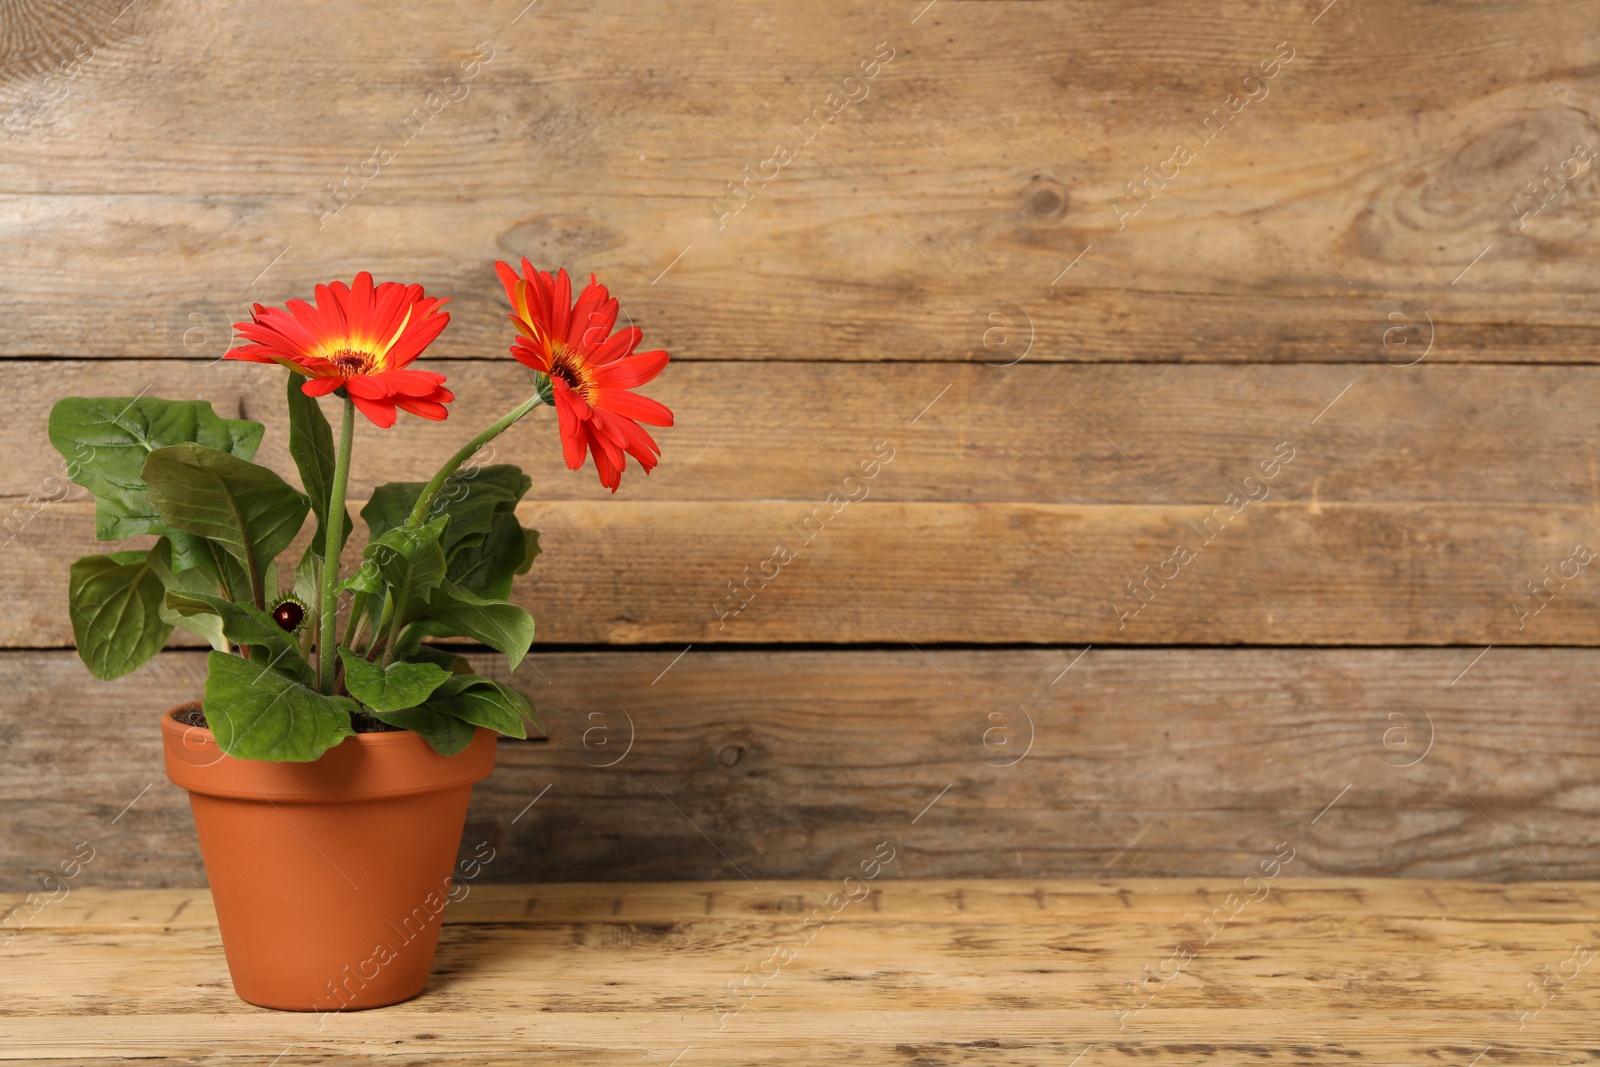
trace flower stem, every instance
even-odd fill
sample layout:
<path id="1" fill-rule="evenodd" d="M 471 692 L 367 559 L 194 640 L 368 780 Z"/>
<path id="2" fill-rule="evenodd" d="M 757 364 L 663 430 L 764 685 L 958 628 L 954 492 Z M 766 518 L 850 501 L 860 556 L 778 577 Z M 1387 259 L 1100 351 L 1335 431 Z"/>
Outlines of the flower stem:
<path id="1" fill-rule="evenodd" d="M 394 608 L 392 594 L 386 591 L 385 598 L 377 624 L 373 627 L 373 632 L 363 654 L 366 659 L 371 661 L 385 641 L 385 637 L 391 626 Z"/>
<path id="2" fill-rule="evenodd" d="M 422 526 L 431 508 L 434 500 L 450 478 L 459 468 L 486 444 L 519 420 L 541 402 L 541 396 L 536 392 L 533 396 L 503 416 L 466 444 L 441 468 L 424 488 L 407 520 L 407 526 Z"/>
<path id="3" fill-rule="evenodd" d="M 328 509 L 324 550 L 320 613 L 321 632 L 318 647 L 318 684 L 323 693 L 332 695 L 337 664 L 336 641 L 337 613 L 337 594 L 344 509 L 353 441 L 354 407 L 352 400 L 347 394 L 343 399 L 339 441 Z"/>
<path id="4" fill-rule="evenodd" d="M 358 592 L 354 596 L 350 615 L 342 642 L 342 647 L 353 649 L 359 623 L 363 620 L 365 609 L 369 594 L 362 592 Z"/>
<path id="5" fill-rule="evenodd" d="M 392 626 L 384 648 L 381 666 L 386 670 L 392 661 L 400 639 L 401 628 L 404 624 L 405 606 L 409 600 L 411 580 L 409 574 L 401 589 L 396 602 L 401 606 L 394 611 Z"/>
<path id="6" fill-rule="evenodd" d="M 218 573 L 217 581 L 222 599 L 232 602 L 234 600 L 229 584 L 227 567 L 224 558 L 218 549 L 216 542 L 207 539 L 205 542 Z"/>

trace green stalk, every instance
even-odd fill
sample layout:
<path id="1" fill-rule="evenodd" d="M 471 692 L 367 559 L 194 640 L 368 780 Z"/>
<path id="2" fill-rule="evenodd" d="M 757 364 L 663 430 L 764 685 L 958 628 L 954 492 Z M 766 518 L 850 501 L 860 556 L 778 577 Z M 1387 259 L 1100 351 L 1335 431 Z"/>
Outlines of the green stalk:
<path id="1" fill-rule="evenodd" d="M 366 659 L 370 661 L 376 653 L 383 645 L 387 631 L 391 628 L 394 613 L 393 596 L 386 591 L 384 602 L 378 623 L 374 626 L 371 639 L 363 654 Z"/>
<path id="2" fill-rule="evenodd" d="M 425 487 L 407 521 L 407 526 L 418 526 L 424 523 L 434 500 L 451 476 L 486 444 L 519 420 L 542 401 L 537 391 L 531 398 L 513 409 L 463 446 L 436 474 Z"/>
<path id="3" fill-rule="evenodd" d="M 232 591 L 229 587 L 227 569 L 216 543 L 208 539 L 204 541 L 218 573 L 217 582 L 220 597 L 229 602 L 233 601 Z M 238 645 L 238 651 L 240 656 L 248 661 L 250 657 L 249 645 Z M 234 646 L 224 637 L 224 651 L 231 651 Z"/>
<path id="4" fill-rule="evenodd" d="M 314 634 L 319 631 L 309 623 L 314 619 L 318 628 L 320 624 L 320 615 L 314 607 L 310 613 L 310 619 L 300 635 L 296 640 L 301 656 L 309 662 L 310 652 L 314 642 Z"/>
<path id="5" fill-rule="evenodd" d="M 222 599 L 232 602 L 233 596 L 228 581 L 228 572 L 223 556 L 220 554 L 216 543 L 207 539 L 205 542 L 218 573 L 217 582 Z"/>
<path id="6" fill-rule="evenodd" d="M 337 592 L 340 564 L 340 542 L 353 440 L 354 406 L 351 397 L 344 395 L 339 442 L 330 496 L 324 552 L 320 612 L 321 633 L 318 648 L 318 684 L 324 694 L 333 694 L 337 664 L 336 639 Z"/>
<path id="7" fill-rule="evenodd" d="M 353 649 L 355 637 L 358 629 L 358 625 L 364 617 L 365 606 L 370 594 L 363 592 L 357 592 L 354 597 L 351 610 L 341 647 Z"/>
<path id="8" fill-rule="evenodd" d="M 393 659 L 399 641 L 401 628 L 404 624 L 405 605 L 409 600 L 410 594 L 411 576 L 408 574 L 405 582 L 401 589 L 397 602 L 401 606 L 393 612 L 393 623 L 385 646 L 381 664 L 382 668 L 387 669 Z"/>
<path id="9" fill-rule="evenodd" d="M 245 560 L 247 568 L 247 573 L 254 605 L 257 610 L 265 611 L 263 579 L 253 548 L 245 552 Z"/>

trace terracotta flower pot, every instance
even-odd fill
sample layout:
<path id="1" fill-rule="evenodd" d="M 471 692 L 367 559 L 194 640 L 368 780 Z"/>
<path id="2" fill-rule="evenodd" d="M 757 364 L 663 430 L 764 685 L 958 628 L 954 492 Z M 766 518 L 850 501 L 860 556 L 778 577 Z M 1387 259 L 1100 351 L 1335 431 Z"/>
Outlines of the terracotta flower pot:
<path id="1" fill-rule="evenodd" d="M 282 763 L 235 759 L 222 753 L 210 731 L 175 720 L 174 710 L 162 716 L 166 774 L 188 792 L 234 989 L 242 999 L 262 1007 L 302 1011 L 331 1011 L 370 1008 L 407 1000 L 426 987 L 473 784 L 490 775 L 495 757 L 495 734 L 481 727 L 467 750 L 451 758 L 436 754 L 420 736 L 409 731 L 360 734 L 347 739 L 312 763 Z"/>

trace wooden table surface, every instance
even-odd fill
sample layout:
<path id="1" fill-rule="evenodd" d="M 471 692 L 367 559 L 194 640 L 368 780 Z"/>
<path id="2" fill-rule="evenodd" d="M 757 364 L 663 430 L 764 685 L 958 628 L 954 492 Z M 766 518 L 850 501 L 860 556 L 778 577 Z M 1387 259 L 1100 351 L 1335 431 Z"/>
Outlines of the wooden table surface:
<path id="1" fill-rule="evenodd" d="M 1597 883 L 1292 879 L 1285 868 L 1277 879 L 1124 881 L 875 881 L 861 900 L 827 896 L 843 887 L 827 882 L 468 885 L 466 898 L 448 908 L 432 984 L 418 999 L 383 1010 L 321 1016 L 258 1010 L 233 996 L 206 890 L 70 890 L 0 948 L 0 1061 L 279 1064 L 370 1061 L 399 1063 L 810 1064 L 1067 1064 L 1318 1063 L 1468 1065 L 1590 1063 L 1600 1042 L 1600 964 L 1595 963 Z M 748 996 L 735 997 L 729 986 L 748 977 Z"/>

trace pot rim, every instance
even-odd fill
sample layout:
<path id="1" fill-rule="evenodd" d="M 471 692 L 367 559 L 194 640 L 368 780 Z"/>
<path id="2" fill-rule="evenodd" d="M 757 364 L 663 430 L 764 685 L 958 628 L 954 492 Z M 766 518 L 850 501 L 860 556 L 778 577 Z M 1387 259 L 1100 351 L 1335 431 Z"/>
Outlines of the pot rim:
<path id="1" fill-rule="evenodd" d="M 407 744 L 414 740 L 421 740 L 420 736 L 413 731 L 401 728 L 396 730 L 354 734 L 341 740 L 341 744 L 354 740 L 362 745 Z M 165 723 L 170 720 L 175 728 L 200 733 L 208 742 L 215 743 L 215 736 L 209 727 L 201 727 L 179 722 L 175 717 L 178 712 L 186 710 L 191 707 L 201 706 L 201 702 L 197 700 L 175 706 L 163 713 L 163 728 L 166 729 Z M 265 763 L 275 761 L 244 761 L 248 762 Z"/>
<path id="2" fill-rule="evenodd" d="M 489 776 L 494 766 L 497 734 L 479 726 L 467 748 L 453 756 L 441 756 L 417 733 L 407 730 L 351 735 L 313 761 L 291 762 L 237 759 L 222 752 L 209 728 L 188 725 L 174 718 L 174 713 L 198 703 L 190 700 L 160 714 L 166 775 L 173 783 L 193 793 L 258 802 L 357 802 L 467 787 Z"/>

